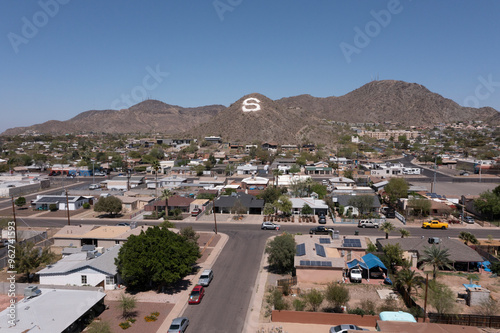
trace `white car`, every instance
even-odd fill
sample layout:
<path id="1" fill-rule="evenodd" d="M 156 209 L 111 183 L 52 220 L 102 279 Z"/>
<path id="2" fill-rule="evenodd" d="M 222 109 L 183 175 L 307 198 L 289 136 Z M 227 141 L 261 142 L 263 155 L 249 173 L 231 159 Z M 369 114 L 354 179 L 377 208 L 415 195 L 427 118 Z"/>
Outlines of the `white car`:
<path id="1" fill-rule="evenodd" d="M 93 190 L 98 189 L 100 188 L 99 184 L 90 184 L 89 186 L 89 190 Z"/>
<path id="2" fill-rule="evenodd" d="M 369 331 L 366 329 L 362 328 L 355 325 L 349 324 L 341 324 L 343 325 L 338 325 L 334 327 L 331 327 L 329 332 L 332 333 L 346 333 L 350 330 L 354 331 L 358 330 L 359 331 Z"/>
<path id="3" fill-rule="evenodd" d="M 280 229 L 280 225 L 276 224 L 272 222 L 263 222 L 261 226 L 261 229 L 272 230 L 278 230 Z"/>
<path id="4" fill-rule="evenodd" d="M 350 270 L 350 278 L 351 282 L 362 282 L 362 274 L 361 270 L 357 268 L 354 268 Z"/>
<path id="5" fill-rule="evenodd" d="M 198 285 L 204 286 L 205 287 L 209 285 L 212 280 L 214 275 L 212 270 L 210 269 L 205 269 L 202 273 L 199 279 Z"/>

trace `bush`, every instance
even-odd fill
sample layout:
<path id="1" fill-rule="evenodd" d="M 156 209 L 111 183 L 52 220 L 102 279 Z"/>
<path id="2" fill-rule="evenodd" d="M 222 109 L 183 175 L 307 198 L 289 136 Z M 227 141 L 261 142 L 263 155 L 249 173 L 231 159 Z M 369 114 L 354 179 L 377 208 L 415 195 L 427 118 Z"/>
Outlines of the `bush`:
<path id="1" fill-rule="evenodd" d="M 271 292 L 267 295 L 266 300 L 267 302 L 273 309 L 278 310 L 286 310 L 289 308 L 288 304 L 284 298 L 282 292 L 277 288 L 272 288 L 268 291 Z"/>
<path id="2" fill-rule="evenodd" d="M 125 330 L 126 329 L 130 328 L 131 326 L 131 324 L 127 321 L 125 322 L 123 322 L 119 324 L 120 327 Z"/>
<path id="3" fill-rule="evenodd" d="M 371 300 L 362 300 L 360 304 L 360 307 L 366 314 L 375 315 L 375 308 L 376 310 L 375 303 Z"/>
<path id="4" fill-rule="evenodd" d="M 91 206 L 90 203 L 86 202 L 83 204 L 83 208 L 86 209 L 90 209 Z"/>
<path id="5" fill-rule="evenodd" d="M 302 311 L 304 310 L 307 303 L 305 302 L 307 301 L 297 298 L 293 300 L 293 307 L 295 311 Z"/>
<path id="6" fill-rule="evenodd" d="M 58 210 L 58 208 L 56 204 L 50 204 L 49 206 L 49 210 L 53 212 Z"/>

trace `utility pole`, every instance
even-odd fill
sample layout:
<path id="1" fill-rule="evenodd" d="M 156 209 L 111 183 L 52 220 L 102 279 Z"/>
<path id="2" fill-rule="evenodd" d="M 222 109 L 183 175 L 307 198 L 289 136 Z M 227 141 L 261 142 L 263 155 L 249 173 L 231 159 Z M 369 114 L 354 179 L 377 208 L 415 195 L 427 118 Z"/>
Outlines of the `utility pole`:
<path id="1" fill-rule="evenodd" d="M 66 198 L 66 203 L 67 217 L 68 225 L 70 225 L 70 214 L 69 209 L 68 196 L 68 192 L 69 191 L 65 190 Z"/>
<path id="2" fill-rule="evenodd" d="M 435 189 L 436 178 L 437 162 L 437 155 L 436 153 L 435 158 L 434 171 L 433 188 L 433 193 L 437 193 Z"/>
<path id="3" fill-rule="evenodd" d="M 426 285 L 425 292 L 424 309 L 423 320 L 425 324 L 426 316 L 427 301 L 428 289 L 428 275 L 429 275 L 427 272 L 426 277 Z"/>
<path id="4" fill-rule="evenodd" d="M 11 196 L 12 204 L 13 216 L 14 224 L 15 240 L 16 244 L 18 243 L 17 234 L 17 224 L 15 210 L 14 198 L 15 197 Z"/>
<path id="5" fill-rule="evenodd" d="M 216 200 L 215 196 L 212 202 L 212 206 L 214 218 L 215 229 L 213 230 L 215 230 L 215 234 L 217 234 L 217 224 L 216 219 L 215 204 L 215 198 Z"/>
<path id="6" fill-rule="evenodd" d="M 93 174 L 93 182 L 91 183 L 95 184 L 95 166 L 94 168 L 95 161 L 96 160 L 92 159 L 92 163 L 93 167 L 92 172 L 93 170 L 92 176 Z"/>

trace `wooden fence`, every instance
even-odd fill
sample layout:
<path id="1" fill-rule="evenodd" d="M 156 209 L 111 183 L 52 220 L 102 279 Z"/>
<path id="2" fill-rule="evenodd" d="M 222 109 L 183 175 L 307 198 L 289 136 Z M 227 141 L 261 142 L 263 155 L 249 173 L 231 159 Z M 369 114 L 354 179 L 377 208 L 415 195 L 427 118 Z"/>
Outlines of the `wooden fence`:
<path id="1" fill-rule="evenodd" d="M 500 316 L 470 315 L 472 314 L 446 314 L 428 313 L 428 318 L 430 319 L 431 323 L 448 324 L 467 326 L 485 327 L 492 328 L 500 328 Z"/>
<path id="2" fill-rule="evenodd" d="M 290 286 L 298 284 L 297 283 L 297 278 L 296 276 L 294 277 L 285 279 L 281 279 L 277 281 L 277 285 L 279 286 L 283 286 L 287 284 Z"/>

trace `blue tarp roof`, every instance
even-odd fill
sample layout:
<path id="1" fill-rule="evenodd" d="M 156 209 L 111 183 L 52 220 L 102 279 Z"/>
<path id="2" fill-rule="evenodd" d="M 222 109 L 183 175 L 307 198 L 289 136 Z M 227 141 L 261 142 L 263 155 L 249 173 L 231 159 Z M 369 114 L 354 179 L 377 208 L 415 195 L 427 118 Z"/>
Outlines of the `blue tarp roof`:
<path id="1" fill-rule="evenodd" d="M 348 269 L 351 269 L 355 267 L 359 266 L 364 269 L 368 269 L 368 266 L 363 262 L 356 259 L 353 260 L 347 263 Z"/>
<path id="2" fill-rule="evenodd" d="M 472 289 L 481 288 L 481 285 L 471 284 L 463 284 L 466 289 Z"/>
<path id="3" fill-rule="evenodd" d="M 387 269 L 380 259 L 376 256 L 371 253 L 368 253 L 362 257 L 362 259 L 366 264 L 368 267 L 368 269 L 371 269 L 375 267 L 379 267 L 387 271 Z"/>

